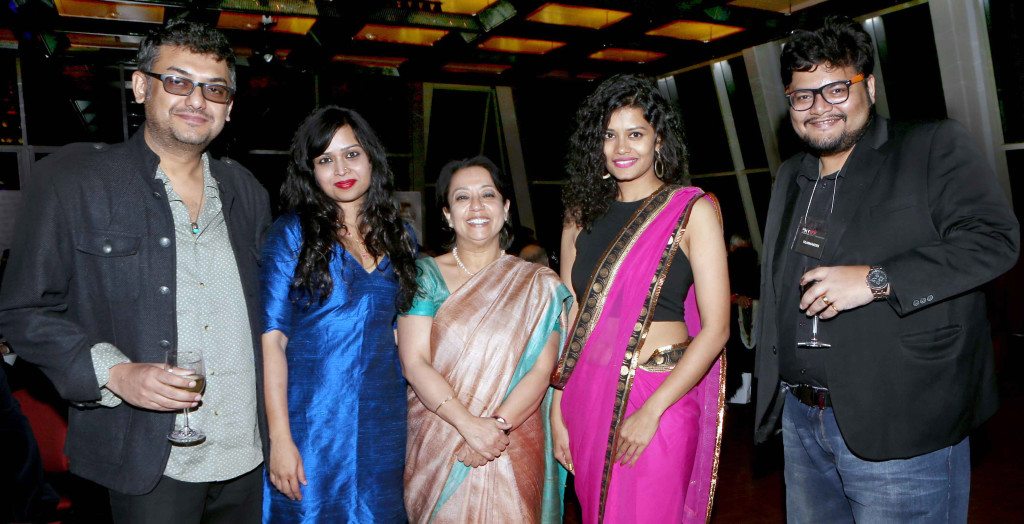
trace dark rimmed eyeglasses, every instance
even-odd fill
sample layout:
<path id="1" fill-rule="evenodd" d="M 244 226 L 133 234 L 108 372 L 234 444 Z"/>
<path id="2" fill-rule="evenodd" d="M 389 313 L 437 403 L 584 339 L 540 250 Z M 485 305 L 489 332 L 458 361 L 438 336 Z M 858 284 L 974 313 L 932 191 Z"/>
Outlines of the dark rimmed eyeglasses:
<path id="1" fill-rule="evenodd" d="M 814 105 L 815 97 L 820 95 L 825 102 L 832 105 L 841 104 L 849 99 L 851 86 L 864 80 L 865 76 L 861 73 L 846 81 L 841 81 L 830 83 L 816 89 L 798 89 L 785 94 L 785 96 L 791 108 L 797 111 L 805 111 L 810 109 Z"/>
<path id="2" fill-rule="evenodd" d="M 233 98 L 234 90 L 226 85 L 213 83 L 197 82 L 185 77 L 168 74 L 160 74 L 148 71 L 138 70 L 143 74 L 160 80 L 165 91 L 170 94 L 182 96 L 188 96 L 192 94 L 196 87 L 199 87 L 203 98 L 211 102 L 224 104 L 229 102 Z"/>

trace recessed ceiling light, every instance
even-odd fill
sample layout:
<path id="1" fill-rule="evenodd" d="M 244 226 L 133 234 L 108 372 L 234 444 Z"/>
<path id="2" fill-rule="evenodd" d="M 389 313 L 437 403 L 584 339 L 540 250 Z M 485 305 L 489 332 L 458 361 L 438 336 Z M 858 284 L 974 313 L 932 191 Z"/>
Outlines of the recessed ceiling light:
<path id="1" fill-rule="evenodd" d="M 632 15 L 628 12 L 590 7 L 573 6 L 555 3 L 547 3 L 526 17 L 527 20 L 540 23 L 584 27 L 595 29 L 603 29 Z"/>
<path id="2" fill-rule="evenodd" d="M 162 24 L 164 19 L 164 7 L 155 5 L 133 4 L 88 0 L 56 0 L 57 11 L 61 16 L 70 17 L 90 18 Z"/>
<path id="3" fill-rule="evenodd" d="M 565 42 L 531 39 L 512 37 L 493 37 L 478 45 L 480 49 L 503 52 L 533 54 L 544 54 L 555 49 L 565 46 Z"/>
<path id="4" fill-rule="evenodd" d="M 284 33 L 306 35 L 318 19 L 310 17 L 263 15 L 222 11 L 219 16 L 216 28 L 222 29 L 247 30 L 261 30 L 266 26 L 268 31 L 276 33 Z"/>
<path id="5" fill-rule="evenodd" d="M 445 72 L 466 73 L 477 73 L 500 74 L 512 67 L 511 65 L 503 64 L 481 63 L 449 63 L 442 67 Z"/>
<path id="6" fill-rule="evenodd" d="M 498 0 L 440 0 L 442 12 L 447 13 L 474 15 L 478 13 L 497 1 Z"/>
<path id="7" fill-rule="evenodd" d="M 666 53 L 642 50 L 619 48 L 607 48 L 589 55 L 593 59 L 623 62 L 645 63 L 659 59 L 667 55 Z"/>
<path id="8" fill-rule="evenodd" d="M 704 22 L 686 21 L 682 21 L 673 22 L 647 32 L 646 34 L 652 36 L 661 36 L 685 40 L 708 42 L 736 33 L 743 31 L 745 29 L 738 27 Z"/>
<path id="9" fill-rule="evenodd" d="M 353 38 L 359 40 L 405 44 L 427 46 L 431 46 L 449 32 L 445 30 L 420 28 L 400 26 L 390 26 L 374 24 L 366 24 Z"/>
<path id="10" fill-rule="evenodd" d="M 751 8 L 777 12 L 783 14 L 788 14 L 822 3 L 827 0 L 733 0 L 728 4 L 735 7 Z"/>
<path id="11" fill-rule="evenodd" d="M 137 49 L 142 40 L 142 36 L 92 34 L 88 33 L 66 33 L 68 39 L 70 48 L 79 50 L 86 49 Z"/>
<path id="12" fill-rule="evenodd" d="M 332 61 L 337 62 L 348 63 L 365 67 L 383 67 L 394 68 L 398 67 L 408 59 L 404 57 L 354 55 L 337 54 L 332 57 Z"/>

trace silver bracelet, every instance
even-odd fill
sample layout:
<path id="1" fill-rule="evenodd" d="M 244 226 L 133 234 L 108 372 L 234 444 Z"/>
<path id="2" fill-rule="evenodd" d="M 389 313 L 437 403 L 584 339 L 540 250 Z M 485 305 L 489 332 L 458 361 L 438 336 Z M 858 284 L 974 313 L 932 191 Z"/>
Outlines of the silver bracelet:
<path id="1" fill-rule="evenodd" d="M 508 422 L 502 417 L 497 415 L 493 415 L 490 417 L 498 421 L 503 424 L 508 424 Z M 509 435 L 511 430 L 512 429 L 504 429 L 506 430 L 501 430 L 503 431 L 505 435 Z"/>

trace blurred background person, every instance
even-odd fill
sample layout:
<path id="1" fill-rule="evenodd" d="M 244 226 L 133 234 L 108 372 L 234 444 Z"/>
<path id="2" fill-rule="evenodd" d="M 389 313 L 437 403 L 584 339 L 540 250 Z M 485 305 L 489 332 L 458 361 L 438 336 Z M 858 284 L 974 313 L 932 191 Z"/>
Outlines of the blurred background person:
<path id="1" fill-rule="evenodd" d="M 520 249 L 518 256 L 526 261 L 538 264 L 546 267 L 550 267 L 550 261 L 547 250 L 539 244 L 527 244 Z"/>
<path id="2" fill-rule="evenodd" d="M 729 279 L 731 291 L 730 334 L 726 347 L 728 366 L 727 372 L 726 397 L 733 403 L 748 403 L 750 399 L 751 377 L 753 366 L 756 331 L 755 323 L 757 300 L 759 293 L 760 271 L 757 254 L 748 238 L 739 234 L 733 234 L 730 238 L 728 248 Z"/>

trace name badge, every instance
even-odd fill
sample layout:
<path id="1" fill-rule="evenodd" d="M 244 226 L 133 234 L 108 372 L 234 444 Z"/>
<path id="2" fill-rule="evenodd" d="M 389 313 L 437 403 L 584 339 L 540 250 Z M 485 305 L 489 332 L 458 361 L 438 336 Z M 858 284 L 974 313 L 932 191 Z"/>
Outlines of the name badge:
<path id="1" fill-rule="evenodd" d="M 793 245 L 792 250 L 796 252 L 818 260 L 822 258 L 827 235 L 827 225 L 824 219 L 812 217 L 804 217 L 797 226 L 797 230 Z"/>

